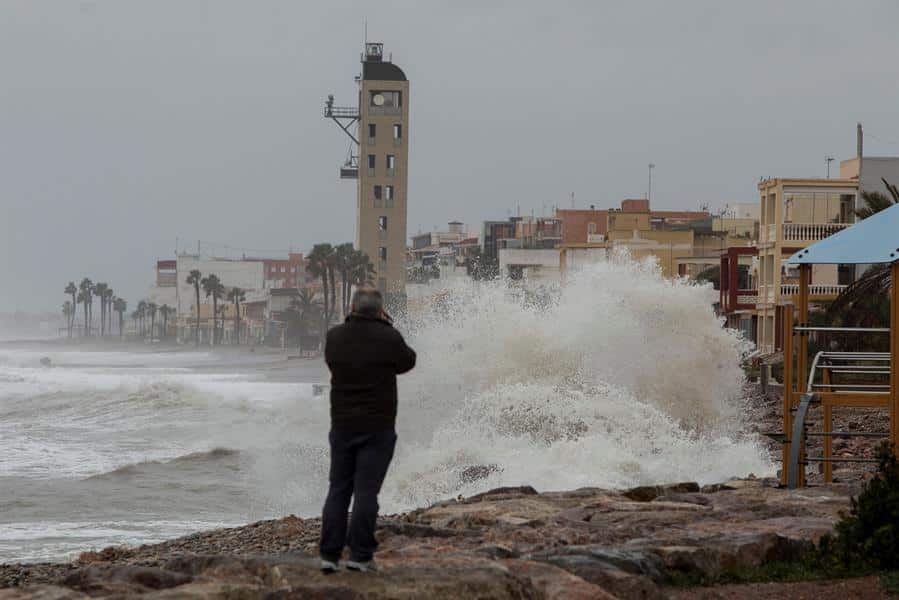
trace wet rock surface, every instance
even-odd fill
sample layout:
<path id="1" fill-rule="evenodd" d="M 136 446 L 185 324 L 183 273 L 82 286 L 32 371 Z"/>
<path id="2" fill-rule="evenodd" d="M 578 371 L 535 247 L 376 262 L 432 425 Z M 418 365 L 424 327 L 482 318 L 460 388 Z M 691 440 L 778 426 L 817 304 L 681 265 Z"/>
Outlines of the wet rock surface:
<path id="1" fill-rule="evenodd" d="M 778 489 L 772 480 L 755 479 L 730 481 L 704 492 L 693 482 L 620 491 L 587 488 L 568 492 L 538 492 L 531 487 L 505 488 L 382 519 L 379 528 L 381 574 L 360 574 L 343 571 L 331 576 L 320 574 L 315 557 L 320 521 L 290 517 L 234 528 L 201 533 L 155 545 L 87 552 L 70 564 L 2 565 L 0 575 L 0 600 L 24 598 L 141 597 L 152 598 L 556 598 L 667 598 L 673 591 L 665 585 L 673 572 L 715 574 L 729 569 L 798 557 L 821 535 L 829 531 L 855 489 L 848 485 L 792 491 Z"/>

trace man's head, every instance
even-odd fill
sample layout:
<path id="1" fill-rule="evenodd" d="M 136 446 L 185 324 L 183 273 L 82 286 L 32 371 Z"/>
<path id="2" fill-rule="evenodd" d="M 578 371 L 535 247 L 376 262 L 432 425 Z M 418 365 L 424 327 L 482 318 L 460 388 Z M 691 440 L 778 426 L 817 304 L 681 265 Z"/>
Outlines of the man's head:
<path id="1" fill-rule="evenodd" d="M 357 289 L 353 295 L 351 305 L 351 312 L 366 316 L 377 317 L 383 314 L 383 297 L 379 290 L 370 286 L 364 286 Z"/>

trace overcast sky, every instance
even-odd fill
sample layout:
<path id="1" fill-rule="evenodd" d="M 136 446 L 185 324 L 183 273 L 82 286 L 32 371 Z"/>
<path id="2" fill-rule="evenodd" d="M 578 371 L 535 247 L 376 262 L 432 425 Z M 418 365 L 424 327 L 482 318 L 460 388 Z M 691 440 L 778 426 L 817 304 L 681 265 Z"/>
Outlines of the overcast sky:
<path id="1" fill-rule="evenodd" d="M 607 206 L 647 193 L 647 164 L 654 161 L 653 206 L 689 209 L 755 200 L 759 176 L 824 176 L 826 155 L 849 159 L 855 153 L 855 122 L 866 126 L 866 154 L 899 155 L 899 8 L 896 0 L 820 1 L 490 2 L 344 2 L 192 0 L 1 0 L 0 5 L 0 273 L 0 310 L 57 309 L 65 282 L 86 276 L 107 282 L 132 305 L 146 293 L 156 260 L 173 256 L 177 237 L 186 250 L 201 240 L 250 249 L 307 251 L 315 241 L 348 242 L 354 235 L 355 184 L 336 177 L 349 145 L 343 133 L 321 115 L 326 94 L 335 93 L 338 104 L 353 102 L 365 19 L 370 41 L 380 41 L 411 80 L 409 234 L 458 218 L 474 228 L 481 220 L 569 205 L 572 191 L 578 206 Z"/>

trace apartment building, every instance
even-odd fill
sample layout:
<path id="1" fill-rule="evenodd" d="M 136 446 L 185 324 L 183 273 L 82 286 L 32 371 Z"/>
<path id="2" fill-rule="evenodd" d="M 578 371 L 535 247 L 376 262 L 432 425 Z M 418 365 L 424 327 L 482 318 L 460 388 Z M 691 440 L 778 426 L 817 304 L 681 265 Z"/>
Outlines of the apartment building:
<path id="1" fill-rule="evenodd" d="M 760 225 L 758 246 L 757 291 L 756 312 L 758 320 L 756 341 L 761 354 L 774 353 L 779 346 L 778 305 L 791 301 L 798 292 L 798 271 L 786 264 L 786 260 L 796 251 L 849 227 L 854 221 L 858 180 L 849 178 L 829 179 L 806 179 L 772 178 L 759 182 L 760 206 Z M 852 266 L 836 265 L 815 265 L 812 272 L 811 299 L 818 302 L 832 300 L 853 280 L 854 270 Z"/>

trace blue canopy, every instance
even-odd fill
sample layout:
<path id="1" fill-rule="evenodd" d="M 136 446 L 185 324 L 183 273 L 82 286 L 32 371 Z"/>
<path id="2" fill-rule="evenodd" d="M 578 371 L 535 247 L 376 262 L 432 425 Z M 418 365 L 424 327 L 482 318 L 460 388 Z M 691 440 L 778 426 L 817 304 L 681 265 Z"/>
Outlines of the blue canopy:
<path id="1" fill-rule="evenodd" d="M 793 254 L 788 260 L 788 264 L 859 264 L 890 263 L 899 260 L 899 204 L 879 212 L 841 231 L 811 245 Z"/>

